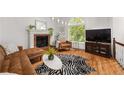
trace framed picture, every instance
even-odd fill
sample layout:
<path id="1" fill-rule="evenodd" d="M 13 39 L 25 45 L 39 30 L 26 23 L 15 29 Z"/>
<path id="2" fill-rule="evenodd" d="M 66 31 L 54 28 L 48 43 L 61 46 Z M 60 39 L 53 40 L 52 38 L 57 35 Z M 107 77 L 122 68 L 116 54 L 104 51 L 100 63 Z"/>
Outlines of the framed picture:
<path id="1" fill-rule="evenodd" d="M 35 20 L 36 31 L 37 30 L 41 30 L 46 31 L 47 30 L 47 26 L 46 22 L 41 21 L 39 20 Z"/>

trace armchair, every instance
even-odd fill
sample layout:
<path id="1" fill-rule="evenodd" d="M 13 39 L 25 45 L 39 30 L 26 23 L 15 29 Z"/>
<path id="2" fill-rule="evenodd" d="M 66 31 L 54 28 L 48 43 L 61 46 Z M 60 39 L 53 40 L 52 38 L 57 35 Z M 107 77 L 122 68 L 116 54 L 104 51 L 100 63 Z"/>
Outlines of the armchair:
<path id="1" fill-rule="evenodd" d="M 58 44 L 58 50 L 63 50 L 61 49 L 66 50 L 70 50 L 72 47 L 72 43 L 69 41 L 59 41 Z"/>

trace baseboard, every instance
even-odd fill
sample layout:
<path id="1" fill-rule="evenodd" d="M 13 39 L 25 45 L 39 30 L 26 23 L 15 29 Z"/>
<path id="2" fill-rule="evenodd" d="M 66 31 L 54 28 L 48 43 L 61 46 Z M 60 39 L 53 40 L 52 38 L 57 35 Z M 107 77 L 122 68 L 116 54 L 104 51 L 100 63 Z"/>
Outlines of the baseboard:
<path id="1" fill-rule="evenodd" d="M 85 51 L 85 49 L 73 48 L 71 49 L 80 50 Z"/>

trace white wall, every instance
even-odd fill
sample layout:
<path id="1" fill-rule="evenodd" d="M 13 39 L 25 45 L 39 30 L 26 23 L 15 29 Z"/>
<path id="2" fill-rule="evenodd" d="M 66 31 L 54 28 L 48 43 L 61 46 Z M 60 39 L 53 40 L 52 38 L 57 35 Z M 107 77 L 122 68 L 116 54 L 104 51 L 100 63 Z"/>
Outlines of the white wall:
<path id="1" fill-rule="evenodd" d="M 31 17 L 25 18 L 26 17 L 22 18 L 24 17 L 19 18 L 21 17 L 13 18 L 8 18 L 10 17 L 6 18 L 2 18 L 1 16 L 0 21 L 0 43 L 6 47 L 9 48 L 10 51 L 15 51 L 15 48 L 16 50 L 18 45 L 23 45 L 24 48 L 28 48 L 28 35 L 26 29 L 26 28 L 29 24 L 33 24 L 31 25 L 35 24 L 35 20 L 39 20 L 47 22 L 47 27 L 50 28 L 48 27 L 53 27 L 53 28 L 56 32 L 56 28 L 54 24 L 55 23 L 52 23 L 50 18 L 35 18 Z M 2 34 L 2 38 L 1 36 Z"/>
<path id="2" fill-rule="evenodd" d="M 98 28 L 98 29 L 102 28 L 100 29 L 107 28 L 111 28 L 111 17 L 84 17 L 83 20 L 84 20 L 85 28 L 88 29 L 93 29 Z"/>
<path id="3" fill-rule="evenodd" d="M 2 41 L 2 31 L 1 26 L 2 26 L 0 22 L 0 45 Z"/>
<path id="4" fill-rule="evenodd" d="M 117 41 L 122 42 L 120 43 L 124 43 L 124 17 L 114 17 L 113 20 L 113 37 L 115 37 Z"/>
<path id="5" fill-rule="evenodd" d="M 57 24 L 57 22 L 53 22 L 49 17 L 41 17 L 37 18 L 33 17 L 16 17 L 18 18 L 14 17 L 1 17 L 0 20 L 0 44 L 2 44 L 9 48 L 11 51 L 15 51 L 15 48 L 16 50 L 18 45 L 22 45 L 25 47 L 23 48 L 28 48 L 28 35 L 26 30 L 26 26 L 28 26 L 30 24 L 35 24 L 35 20 L 39 20 L 47 22 L 47 26 L 48 28 L 51 27 L 54 29 L 54 35 L 59 32 L 63 32 L 63 34 L 61 34 L 62 37 L 67 40 L 68 39 L 67 35 L 68 36 L 67 31 L 67 29 L 68 31 L 67 26 L 65 26 L 61 24 Z M 109 28 L 110 26 L 110 18 L 106 17 L 85 17 L 83 18 L 86 28 L 86 29 L 99 28 Z M 68 18 L 62 18 L 63 20 L 67 21 L 70 19 Z M 54 42 L 54 40 L 51 41 Z M 80 46 L 82 46 L 81 44 Z M 83 48 L 84 50 L 84 47 Z"/>
<path id="6" fill-rule="evenodd" d="M 115 37 L 116 41 L 120 42 L 124 44 L 124 17 L 114 17 L 113 20 L 113 29 L 112 27 L 113 31 L 113 37 Z M 119 64 L 124 68 L 124 47 L 116 44 L 116 58 Z"/>

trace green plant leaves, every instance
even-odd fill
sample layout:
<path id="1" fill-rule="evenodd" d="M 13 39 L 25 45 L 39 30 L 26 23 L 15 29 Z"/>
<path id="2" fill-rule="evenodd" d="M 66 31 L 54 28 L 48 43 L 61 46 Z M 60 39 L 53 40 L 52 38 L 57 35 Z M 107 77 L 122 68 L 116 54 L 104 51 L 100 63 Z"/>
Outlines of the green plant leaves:
<path id="1" fill-rule="evenodd" d="M 55 29 L 51 28 L 48 28 L 49 33 L 52 37 L 53 34 L 53 30 Z"/>
<path id="2" fill-rule="evenodd" d="M 81 25 L 79 26 L 71 26 L 69 30 L 70 34 L 70 40 L 72 41 L 76 41 L 83 42 L 85 39 L 85 30 L 83 26 Z"/>
<path id="3" fill-rule="evenodd" d="M 69 27 L 69 31 L 70 39 L 72 41 L 84 42 L 85 40 L 85 27 L 83 23 L 82 18 L 72 18 L 69 22 L 71 23 L 69 24 L 74 24 L 76 25 L 72 25 Z"/>
<path id="4" fill-rule="evenodd" d="M 52 55 L 57 53 L 57 50 L 53 49 L 55 48 L 50 48 L 50 46 L 47 51 L 44 52 L 44 54 L 51 55 L 52 53 Z"/>

